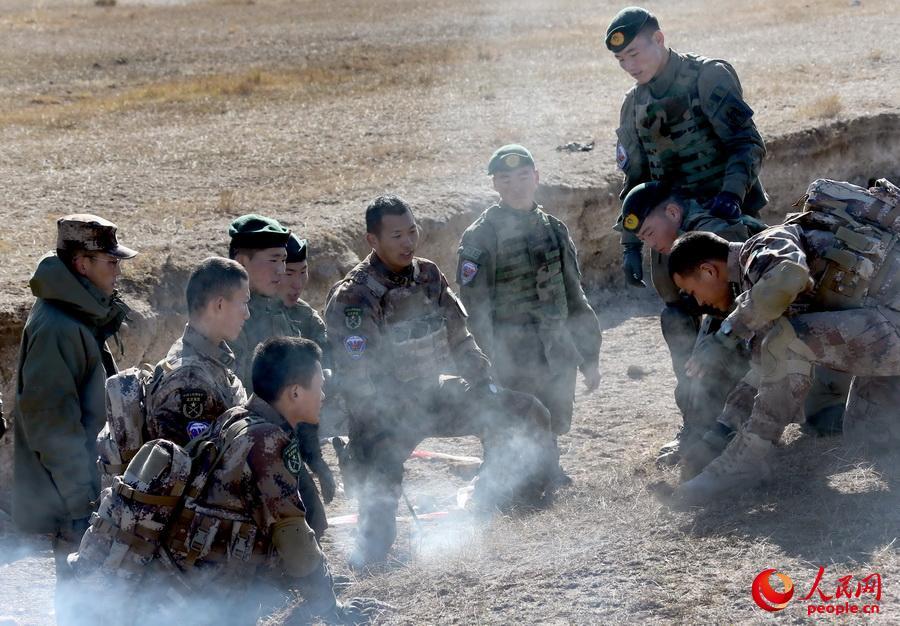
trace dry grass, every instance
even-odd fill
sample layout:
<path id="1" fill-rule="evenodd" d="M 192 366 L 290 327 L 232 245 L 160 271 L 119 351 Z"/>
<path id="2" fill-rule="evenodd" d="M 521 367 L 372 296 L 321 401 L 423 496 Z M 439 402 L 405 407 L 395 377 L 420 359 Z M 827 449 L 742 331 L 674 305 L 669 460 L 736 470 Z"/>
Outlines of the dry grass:
<path id="1" fill-rule="evenodd" d="M 809 119 L 831 119 L 835 118 L 842 112 L 843 108 L 841 97 L 835 94 L 824 96 L 816 99 L 801 108 L 800 112 Z"/>

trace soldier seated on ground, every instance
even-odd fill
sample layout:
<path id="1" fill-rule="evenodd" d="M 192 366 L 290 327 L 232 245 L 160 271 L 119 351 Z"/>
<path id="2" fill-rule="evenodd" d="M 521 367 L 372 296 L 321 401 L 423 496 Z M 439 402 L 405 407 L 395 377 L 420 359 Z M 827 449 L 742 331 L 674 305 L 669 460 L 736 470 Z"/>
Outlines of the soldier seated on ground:
<path id="1" fill-rule="evenodd" d="M 183 334 L 171 347 L 166 357 L 155 368 L 146 401 L 146 428 L 149 439 L 163 438 L 182 445 L 205 432 L 213 421 L 225 411 L 246 401 L 247 395 L 241 382 L 233 371 L 236 362 L 228 343 L 236 339 L 249 315 L 248 304 L 250 297 L 247 272 L 235 261 L 218 257 L 210 257 L 201 262 L 190 275 L 186 290 L 188 321 Z"/>
<path id="2" fill-rule="evenodd" d="M 700 505 L 730 491 L 751 488 L 772 475 L 771 456 L 784 428 L 798 417 L 811 383 L 812 365 L 822 365 L 854 376 L 844 416 L 844 438 L 870 444 L 877 439 L 898 441 L 897 406 L 900 378 L 900 284 L 894 279 L 900 271 L 900 249 L 884 245 L 892 234 L 874 222 L 828 213 L 829 201 L 817 209 L 808 203 L 806 211 L 790 217 L 783 225 L 770 228 L 743 243 L 730 243 L 712 233 L 688 233 L 676 242 L 668 262 L 675 283 L 699 302 L 728 314 L 717 333 L 702 338 L 686 368 L 689 375 L 701 375 L 717 369 L 739 342 L 751 342 L 751 373 L 731 392 L 720 420 L 725 428 L 737 426 L 738 432 L 721 454 L 675 492 L 677 502 Z M 815 194 L 817 181 L 808 193 Z"/>
<path id="3" fill-rule="evenodd" d="M 366 240 L 373 251 L 331 290 L 326 303 L 326 319 L 335 369 L 336 389 L 344 395 L 350 418 L 346 462 L 341 465 L 345 481 L 355 490 L 359 504 L 359 526 L 356 549 L 350 559 L 351 567 L 361 567 L 384 560 L 396 536 L 395 515 L 401 492 L 404 461 L 425 437 L 476 435 L 483 441 L 485 459 L 473 496 L 486 507 L 512 505 L 518 498 L 537 503 L 546 495 L 546 478 L 558 461 L 549 430 L 549 411 L 532 395 L 500 389 L 493 382 L 490 363 L 466 328 L 466 311 L 434 262 L 415 256 L 420 234 L 409 204 L 391 195 L 376 198 L 366 209 Z"/>

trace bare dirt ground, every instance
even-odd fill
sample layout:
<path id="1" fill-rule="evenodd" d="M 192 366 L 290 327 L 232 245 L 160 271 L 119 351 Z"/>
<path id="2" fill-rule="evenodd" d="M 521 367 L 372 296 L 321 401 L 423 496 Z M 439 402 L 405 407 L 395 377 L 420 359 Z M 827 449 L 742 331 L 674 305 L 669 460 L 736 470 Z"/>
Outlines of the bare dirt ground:
<path id="1" fill-rule="evenodd" d="M 227 222 L 251 210 L 275 216 L 313 241 L 312 302 L 363 254 L 361 209 L 375 194 L 392 191 L 412 199 L 427 230 L 422 252 L 450 271 L 458 233 L 491 198 L 484 162 L 496 145 L 517 140 L 533 148 L 542 171 L 544 204 L 571 224 L 590 286 L 612 288 L 597 300 L 606 324 L 602 392 L 579 398 L 573 431 L 561 440 L 575 483 L 550 512 L 474 526 L 466 520 L 431 525 L 413 542 L 400 538 L 395 568 L 355 580 L 348 593 L 381 597 L 397 606 L 390 623 L 463 623 L 750 622 L 769 618 L 750 601 L 750 582 L 766 566 L 788 573 L 804 596 L 821 564 L 832 596 L 838 577 L 880 572 L 884 581 L 881 621 L 897 622 L 898 475 L 890 461 L 875 465 L 848 457 L 836 439 L 812 440 L 792 428 L 784 438 L 780 482 L 703 513 L 673 513 L 651 497 L 657 482 L 674 482 L 675 474 L 654 468 L 652 454 L 676 429 L 671 372 L 649 295 L 624 292 L 618 285 L 617 241 L 608 228 L 618 207 L 613 131 L 629 80 L 600 42 L 608 20 L 621 7 L 613 2 L 510 0 L 478 3 L 450 0 L 143 2 L 120 0 L 116 7 L 96 7 L 89 2 L 0 0 L 0 173 L 4 186 L 0 256 L 0 381 L 8 399 L 17 343 L 30 300 L 26 282 L 39 256 L 52 247 L 55 218 L 74 211 L 93 211 L 119 223 L 123 240 L 143 253 L 125 269 L 124 290 L 138 310 L 124 364 L 160 359 L 182 322 L 181 291 L 189 266 L 204 255 L 225 253 Z M 900 85 L 895 40 L 900 14 L 893 0 L 751 1 L 739 4 L 688 0 L 653 4 L 671 46 L 733 61 L 771 152 L 762 176 L 774 200 L 765 215 L 776 219 L 815 177 L 863 180 L 871 175 L 900 176 Z M 0 614 L 23 624 L 51 623 L 52 566 L 45 543 L 14 535 L 0 518 Z M 450 506 L 462 481 L 439 466 L 409 461 L 409 493 L 421 510 Z M 337 570 L 343 571 L 351 528 L 334 528 L 326 548 Z M 10 444 L 9 434 L 0 444 L 0 504 L 5 506 Z M 432 449 L 478 454 L 476 441 L 427 442 Z M 571 154 L 554 150 L 560 144 L 594 139 L 594 151 Z M 796 599 L 777 619 L 802 622 L 806 611 Z M 338 499 L 328 513 L 351 513 L 351 503 Z"/>

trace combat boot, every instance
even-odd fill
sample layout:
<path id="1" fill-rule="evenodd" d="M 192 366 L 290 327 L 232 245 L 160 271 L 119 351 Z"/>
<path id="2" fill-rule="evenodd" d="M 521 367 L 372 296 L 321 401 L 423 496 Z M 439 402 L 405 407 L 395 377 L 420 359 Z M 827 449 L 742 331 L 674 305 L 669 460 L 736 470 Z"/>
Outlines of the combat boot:
<path id="1" fill-rule="evenodd" d="M 699 475 L 681 485 L 673 494 L 676 503 L 685 506 L 702 506 L 732 491 L 742 492 L 755 487 L 768 480 L 772 473 L 771 461 L 775 447 L 773 443 L 752 433 L 740 432 L 728 445 L 722 454 L 709 463 Z"/>
<path id="2" fill-rule="evenodd" d="M 688 481 L 700 473 L 706 466 L 723 452 L 735 434 L 734 430 L 724 424 L 717 422 L 715 427 L 711 428 L 701 437 L 685 447 L 681 454 L 681 481 Z"/>
<path id="3" fill-rule="evenodd" d="M 691 446 L 702 434 L 697 428 L 689 426 L 683 426 L 679 430 L 674 439 L 668 442 L 661 447 L 656 458 L 656 463 L 658 467 L 670 467 L 678 464 L 681 460 L 683 451 Z"/>

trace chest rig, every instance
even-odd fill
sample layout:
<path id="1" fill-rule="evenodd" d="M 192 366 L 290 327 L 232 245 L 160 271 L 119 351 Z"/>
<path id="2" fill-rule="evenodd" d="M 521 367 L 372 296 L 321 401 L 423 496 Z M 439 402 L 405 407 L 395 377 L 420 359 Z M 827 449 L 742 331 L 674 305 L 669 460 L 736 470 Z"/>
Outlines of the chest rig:
<path id="1" fill-rule="evenodd" d="M 635 109 L 636 131 L 646 154 L 652 179 L 677 181 L 680 188 L 699 198 L 710 198 L 720 190 L 721 182 L 728 161 L 723 146 L 701 106 L 698 81 L 702 63 L 699 57 L 683 56 L 673 83 L 662 97 L 655 98 L 647 85 L 638 86 L 635 95 Z M 727 95 L 723 89 L 713 91 L 712 99 L 722 100 Z M 719 102 L 710 102 L 714 110 Z M 674 56 L 669 62 L 677 62 Z"/>
<path id="2" fill-rule="evenodd" d="M 548 322 L 567 319 L 568 311 L 561 259 L 562 250 L 548 216 L 539 210 L 522 214 L 512 213 L 501 209 L 489 212 L 485 219 L 494 229 L 497 239 L 495 266 L 494 296 L 495 302 L 494 321 L 518 323 Z"/>
<path id="3" fill-rule="evenodd" d="M 364 283 L 380 302 L 383 313 L 383 337 L 389 345 L 390 357 L 384 363 L 392 376 L 403 383 L 418 379 L 437 380 L 439 375 L 447 370 L 447 361 L 452 358 L 447 327 L 447 321 L 440 306 L 440 282 L 427 280 L 427 275 L 420 271 L 419 263 L 414 258 L 411 278 L 403 278 L 397 286 L 387 287 L 369 273 Z"/>

